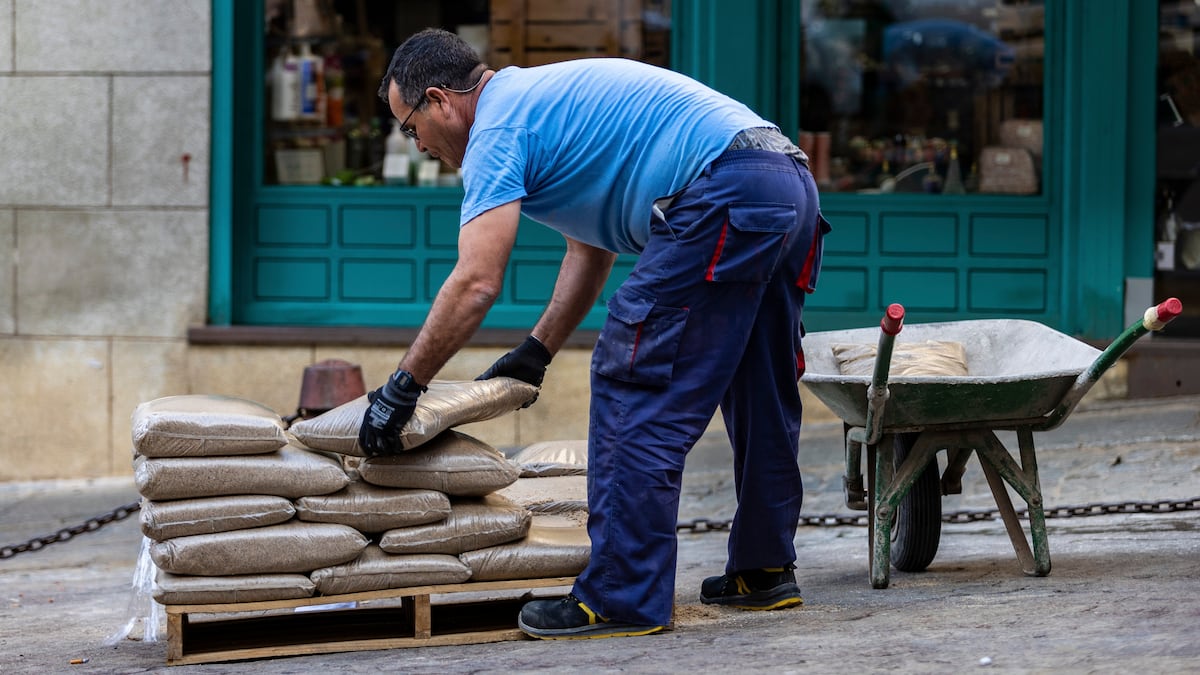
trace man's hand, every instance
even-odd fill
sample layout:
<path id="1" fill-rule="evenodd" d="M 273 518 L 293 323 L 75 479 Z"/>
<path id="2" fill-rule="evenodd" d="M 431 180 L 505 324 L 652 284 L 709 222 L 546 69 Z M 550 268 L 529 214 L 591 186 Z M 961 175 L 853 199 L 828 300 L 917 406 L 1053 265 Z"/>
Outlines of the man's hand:
<path id="1" fill-rule="evenodd" d="M 496 377 L 510 377 L 538 387 L 542 384 L 547 367 L 553 357 L 545 346 L 531 334 L 522 343 L 499 359 L 475 380 L 484 380 Z M 527 408 L 537 401 L 538 396 L 536 391 L 532 398 L 521 407 Z"/>
<path id="2" fill-rule="evenodd" d="M 371 405 L 364 416 L 359 432 L 358 443 L 367 456 L 373 456 L 395 454 L 402 450 L 400 435 L 401 431 L 414 412 L 417 399 L 426 388 L 414 382 L 411 374 L 400 369 L 392 375 L 384 385 L 368 394 Z"/>
<path id="3" fill-rule="evenodd" d="M 535 386 L 541 386 L 547 368 L 552 358 L 551 354 L 541 342 L 534 336 L 530 335 L 517 347 L 500 358 L 475 380 L 484 380 L 496 377 L 509 377 L 520 380 Z"/>

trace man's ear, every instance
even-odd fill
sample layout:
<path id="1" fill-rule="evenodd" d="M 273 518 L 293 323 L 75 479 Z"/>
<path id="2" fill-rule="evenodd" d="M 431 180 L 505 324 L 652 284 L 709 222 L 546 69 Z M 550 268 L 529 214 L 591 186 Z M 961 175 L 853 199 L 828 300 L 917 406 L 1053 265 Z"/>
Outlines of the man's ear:
<path id="1" fill-rule="evenodd" d="M 430 86 L 425 90 L 425 94 L 428 101 L 433 104 L 442 105 L 446 100 L 445 92 L 441 89 L 437 87 Z"/>

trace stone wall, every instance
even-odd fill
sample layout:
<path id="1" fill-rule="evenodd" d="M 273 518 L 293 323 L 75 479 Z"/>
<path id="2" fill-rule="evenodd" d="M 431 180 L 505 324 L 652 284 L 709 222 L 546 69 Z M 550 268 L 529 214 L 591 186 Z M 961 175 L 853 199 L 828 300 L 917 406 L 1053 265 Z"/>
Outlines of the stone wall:
<path id="1" fill-rule="evenodd" d="M 187 325 L 204 322 L 207 284 L 209 113 L 211 67 L 210 0 L 72 0 L 51 2 L 0 0 L 0 169 L 0 407 L 7 421 L 0 437 L 0 480 L 99 476 L 129 472 L 128 419 L 134 400 L 179 391 L 189 359 L 185 337 Z"/>

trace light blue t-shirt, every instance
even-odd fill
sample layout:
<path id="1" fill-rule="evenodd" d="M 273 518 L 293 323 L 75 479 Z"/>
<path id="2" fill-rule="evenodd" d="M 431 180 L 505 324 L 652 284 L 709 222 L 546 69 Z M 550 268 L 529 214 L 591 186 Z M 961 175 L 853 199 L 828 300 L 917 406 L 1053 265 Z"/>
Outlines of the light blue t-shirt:
<path id="1" fill-rule="evenodd" d="M 746 128 L 773 126 L 742 104 L 674 71 L 624 59 L 596 57 L 528 68 L 508 67 L 496 73 L 481 93 L 463 162 L 464 199 L 461 211 L 461 225 L 490 209 L 521 198 L 523 214 L 576 240 L 614 252 L 639 253 L 647 242 L 653 202 L 682 190 L 730 144 L 735 134 Z"/>

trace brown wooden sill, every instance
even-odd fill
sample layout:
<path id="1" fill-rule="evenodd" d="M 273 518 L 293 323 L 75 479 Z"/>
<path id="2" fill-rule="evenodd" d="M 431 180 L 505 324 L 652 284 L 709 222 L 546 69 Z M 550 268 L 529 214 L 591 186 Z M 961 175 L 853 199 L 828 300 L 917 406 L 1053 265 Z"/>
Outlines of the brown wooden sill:
<path id="1" fill-rule="evenodd" d="M 189 327 L 187 334 L 188 343 L 195 345 L 242 345 L 265 346 L 333 345 L 408 347 L 419 332 L 414 328 L 399 328 L 336 326 L 264 326 L 238 325 L 220 326 L 207 325 Z M 528 331 L 512 329 L 479 329 L 471 340 L 468 346 L 489 347 L 514 347 L 528 336 Z M 566 347 L 592 349 L 599 331 L 577 331 L 567 340 Z"/>

